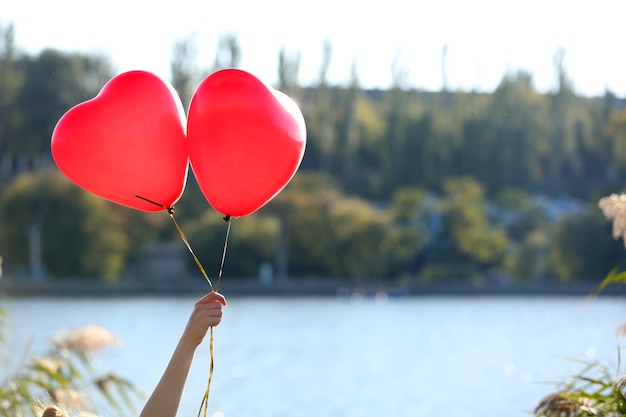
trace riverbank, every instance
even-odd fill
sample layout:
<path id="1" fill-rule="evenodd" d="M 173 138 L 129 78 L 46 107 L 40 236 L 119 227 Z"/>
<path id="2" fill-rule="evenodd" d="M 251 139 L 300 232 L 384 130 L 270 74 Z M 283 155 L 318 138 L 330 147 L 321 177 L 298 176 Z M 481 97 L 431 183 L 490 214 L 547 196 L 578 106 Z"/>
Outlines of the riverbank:
<path id="1" fill-rule="evenodd" d="M 254 280 L 224 278 L 219 282 L 212 282 L 213 288 L 228 295 L 255 296 L 355 296 L 372 297 L 376 296 L 399 297 L 407 296 L 466 295 L 572 295 L 577 296 L 588 295 L 596 291 L 598 284 L 588 282 L 566 283 L 528 283 L 520 284 L 510 283 L 504 284 L 496 283 L 481 285 L 474 285 L 467 283 L 457 283 L 434 285 L 390 285 L 382 283 L 358 284 L 360 283 L 316 280 L 289 280 L 280 282 L 264 283 Z M 0 280 L 0 292 L 10 296 L 31 297 L 45 296 L 62 297 L 90 296 L 94 297 L 129 296 L 158 296 L 203 294 L 212 289 L 211 285 L 204 278 L 190 279 L 175 281 L 158 281 L 154 282 L 131 280 L 114 284 L 86 279 L 45 280 L 41 282 Z M 626 285 L 616 284 L 605 288 L 600 295 L 626 295 Z"/>

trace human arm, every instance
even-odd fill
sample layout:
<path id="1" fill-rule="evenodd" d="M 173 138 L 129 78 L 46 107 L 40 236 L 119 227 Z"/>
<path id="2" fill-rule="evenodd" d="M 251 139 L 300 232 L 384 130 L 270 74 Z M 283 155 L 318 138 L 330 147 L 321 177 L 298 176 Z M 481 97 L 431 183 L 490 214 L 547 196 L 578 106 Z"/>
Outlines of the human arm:
<path id="1" fill-rule="evenodd" d="M 197 302 L 180 339 L 160 380 L 142 410 L 140 417 L 175 417 L 179 406 L 185 384 L 191 365 L 195 351 L 202 341 L 208 329 L 219 324 L 222 317 L 222 309 L 226 304 L 225 298 L 221 294 L 214 292 L 210 292 Z"/>

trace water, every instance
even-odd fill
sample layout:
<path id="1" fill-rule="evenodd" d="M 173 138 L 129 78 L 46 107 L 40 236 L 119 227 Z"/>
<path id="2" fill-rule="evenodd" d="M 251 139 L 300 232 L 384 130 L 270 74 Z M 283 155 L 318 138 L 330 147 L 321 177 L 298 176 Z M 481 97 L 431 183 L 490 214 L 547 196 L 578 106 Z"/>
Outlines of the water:
<path id="1" fill-rule="evenodd" d="M 426 297 L 377 299 L 230 297 L 222 324 L 215 329 L 215 371 L 210 393 L 208 416 L 218 417 L 411 417 L 416 416 L 475 417 L 526 416 L 555 385 L 582 370 L 582 366 L 567 359 L 599 360 L 616 370 L 618 346 L 622 340 L 615 336 L 615 328 L 626 320 L 626 305 L 621 297 L 601 297 L 587 304 L 583 297 L 501 297 Z M 10 313 L 12 340 L 20 344 L 31 338 L 42 343 L 63 328 L 71 329 L 88 324 L 102 325 L 118 335 L 123 342 L 97 355 L 94 364 L 102 373 L 113 370 L 129 379 L 147 395 L 158 381 L 197 298 L 184 296 L 167 298 L 152 297 L 130 298 L 42 298 L 3 300 L 1 305 Z M 209 336 L 197 351 L 178 416 L 196 416 L 206 387 L 209 373 Z"/>

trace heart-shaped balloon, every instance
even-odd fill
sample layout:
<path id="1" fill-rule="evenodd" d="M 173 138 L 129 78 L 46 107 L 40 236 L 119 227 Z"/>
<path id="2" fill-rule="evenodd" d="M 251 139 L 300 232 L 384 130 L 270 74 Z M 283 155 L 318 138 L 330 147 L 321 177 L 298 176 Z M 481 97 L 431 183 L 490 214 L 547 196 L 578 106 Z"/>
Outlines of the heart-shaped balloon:
<path id="1" fill-rule="evenodd" d="M 144 211 L 158 211 L 171 206 L 180 198 L 184 189 L 188 170 L 188 156 L 185 130 L 186 119 L 181 100 L 171 85 L 152 73 L 143 71 L 129 71 L 112 78 L 93 99 L 76 105 L 63 115 L 53 131 L 51 145 L 52 155 L 59 169 L 71 180 L 79 186 L 101 197 L 119 204 Z"/>
<path id="2" fill-rule="evenodd" d="M 188 115 L 187 134 L 191 167 L 204 196 L 213 208 L 224 215 L 235 217 L 248 215 L 266 204 L 286 186 L 297 170 L 303 157 L 306 143 L 306 130 L 303 115 L 294 101 L 284 94 L 268 86 L 250 73 L 237 69 L 225 69 L 214 72 L 203 80 L 196 90 L 191 101 Z"/>

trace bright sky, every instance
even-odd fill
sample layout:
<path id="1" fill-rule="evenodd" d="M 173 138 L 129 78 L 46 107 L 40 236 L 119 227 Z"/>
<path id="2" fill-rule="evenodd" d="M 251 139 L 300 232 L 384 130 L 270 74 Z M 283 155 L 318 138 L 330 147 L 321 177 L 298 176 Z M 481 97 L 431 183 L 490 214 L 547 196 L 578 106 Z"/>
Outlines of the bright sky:
<path id="1" fill-rule="evenodd" d="M 242 68 L 273 84 L 277 78 L 278 51 L 284 46 L 289 52 L 301 52 L 300 84 L 307 85 L 316 82 L 320 67 L 324 40 L 329 39 L 334 46 L 328 75 L 331 83 L 348 83 L 354 61 L 362 87 L 390 87 L 392 61 L 400 49 L 403 62 L 409 70 L 410 85 L 437 91 L 442 87 L 442 49 L 447 44 L 447 85 L 453 89 L 493 91 L 507 71 L 527 70 L 533 73 L 535 85 L 543 93 L 555 87 L 553 57 L 558 48 L 565 48 L 565 66 L 579 95 L 602 95 L 607 87 L 620 97 L 626 96 L 626 38 L 624 32 L 626 5 L 622 0 L 427 0 L 386 0 L 382 1 L 322 0 L 299 2 L 292 0 L 180 0 L 172 1 L 142 0 L 108 0 L 104 2 L 90 2 L 74 0 L 0 0 L 0 24 L 15 23 L 17 46 L 32 55 L 47 47 L 68 51 L 96 52 L 108 54 L 119 72 L 136 69 L 151 71 L 169 79 L 169 63 L 173 43 L 195 32 L 200 50 L 198 65 L 209 68 L 214 58 L 219 36 L 228 31 L 238 36 L 242 49 Z"/>

